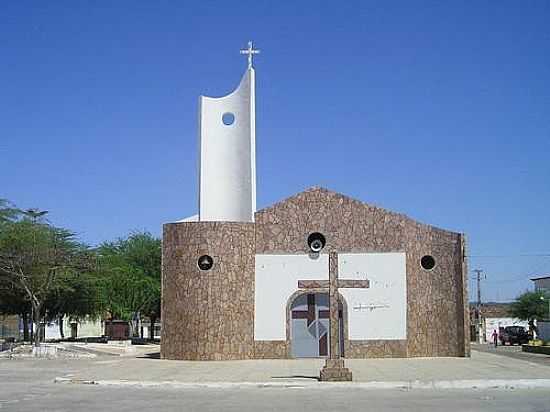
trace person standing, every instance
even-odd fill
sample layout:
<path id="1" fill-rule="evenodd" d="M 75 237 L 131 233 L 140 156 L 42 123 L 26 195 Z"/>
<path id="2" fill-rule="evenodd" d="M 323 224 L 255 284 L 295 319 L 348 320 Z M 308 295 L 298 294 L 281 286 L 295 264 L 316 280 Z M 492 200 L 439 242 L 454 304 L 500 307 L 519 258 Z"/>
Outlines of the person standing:
<path id="1" fill-rule="evenodd" d="M 498 333 L 496 329 L 495 328 L 492 334 L 493 342 L 494 342 L 494 346 L 497 347 L 498 343 Z"/>

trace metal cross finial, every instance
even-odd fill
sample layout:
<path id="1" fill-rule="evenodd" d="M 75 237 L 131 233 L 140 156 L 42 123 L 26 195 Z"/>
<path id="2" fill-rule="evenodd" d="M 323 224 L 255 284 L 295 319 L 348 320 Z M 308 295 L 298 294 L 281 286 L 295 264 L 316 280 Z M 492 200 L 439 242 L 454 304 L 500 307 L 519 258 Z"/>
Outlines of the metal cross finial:
<path id="1" fill-rule="evenodd" d="M 248 55 L 248 69 L 252 68 L 253 62 L 253 55 L 255 54 L 259 54 L 261 50 L 257 49 L 253 49 L 253 42 L 249 40 L 248 44 L 248 48 L 246 49 L 242 49 L 240 50 L 240 54 L 244 54 Z"/>

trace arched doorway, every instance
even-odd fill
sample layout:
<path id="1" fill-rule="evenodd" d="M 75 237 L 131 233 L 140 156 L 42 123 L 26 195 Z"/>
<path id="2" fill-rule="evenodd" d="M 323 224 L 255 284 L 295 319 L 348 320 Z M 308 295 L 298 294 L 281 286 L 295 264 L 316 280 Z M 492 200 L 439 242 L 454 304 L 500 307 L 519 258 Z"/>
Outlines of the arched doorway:
<path id="1" fill-rule="evenodd" d="M 291 356 L 295 358 L 306 357 L 328 357 L 330 353 L 329 312 L 329 298 L 328 293 L 302 293 L 295 297 L 290 306 L 290 348 Z M 341 301 L 339 307 L 339 333 L 340 353 L 343 354 L 344 342 L 344 332 L 343 309 Z"/>

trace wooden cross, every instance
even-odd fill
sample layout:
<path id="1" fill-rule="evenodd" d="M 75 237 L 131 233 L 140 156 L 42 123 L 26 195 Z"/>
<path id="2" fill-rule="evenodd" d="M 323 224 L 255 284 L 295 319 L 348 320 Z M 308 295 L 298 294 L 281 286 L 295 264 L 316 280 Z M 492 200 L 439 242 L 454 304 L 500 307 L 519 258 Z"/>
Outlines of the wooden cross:
<path id="1" fill-rule="evenodd" d="M 248 61 L 248 69 L 252 68 L 252 63 L 253 63 L 252 59 L 254 54 L 259 54 L 261 50 L 257 49 L 253 49 L 253 42 L 249 40 L 248 44 L 248 48 L 246 49 L 241 49 L 239 54 L 243 54 L 247 55 Z"/>
<path id="2" fill-rule="evenodd" d="M 298 288 L 303 289 L 328 289 L 329 295 L 330 320 L 329 327 L 330 355 L 321 373 L 321 380 L 351 380 L 351 372 L 344 367 L 344 363 L 340 353 L 339 346 L 338 308 L 339 304 L 338 291 L 339 288 L 369 288 L 370 284 L 369 280 L 343 279 L 338 279 L 338 254 L 334 252 L 329 252 L 329 280 L 298 280 Z"/>

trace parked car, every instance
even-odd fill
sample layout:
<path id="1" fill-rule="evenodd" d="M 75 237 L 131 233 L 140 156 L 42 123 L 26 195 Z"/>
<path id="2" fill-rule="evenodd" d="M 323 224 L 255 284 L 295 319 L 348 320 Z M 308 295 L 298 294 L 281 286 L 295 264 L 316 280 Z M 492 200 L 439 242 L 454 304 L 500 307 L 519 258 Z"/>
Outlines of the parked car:
<path id="1" fill-rule="evenodd" d="M 523 326 L 507 326 L 500 332 L 499 337 L 502 345 L 506 345 L 507 343 L 511 345 L 518 344 L 527 344 L 530 338 L 530 336 Z"/>

